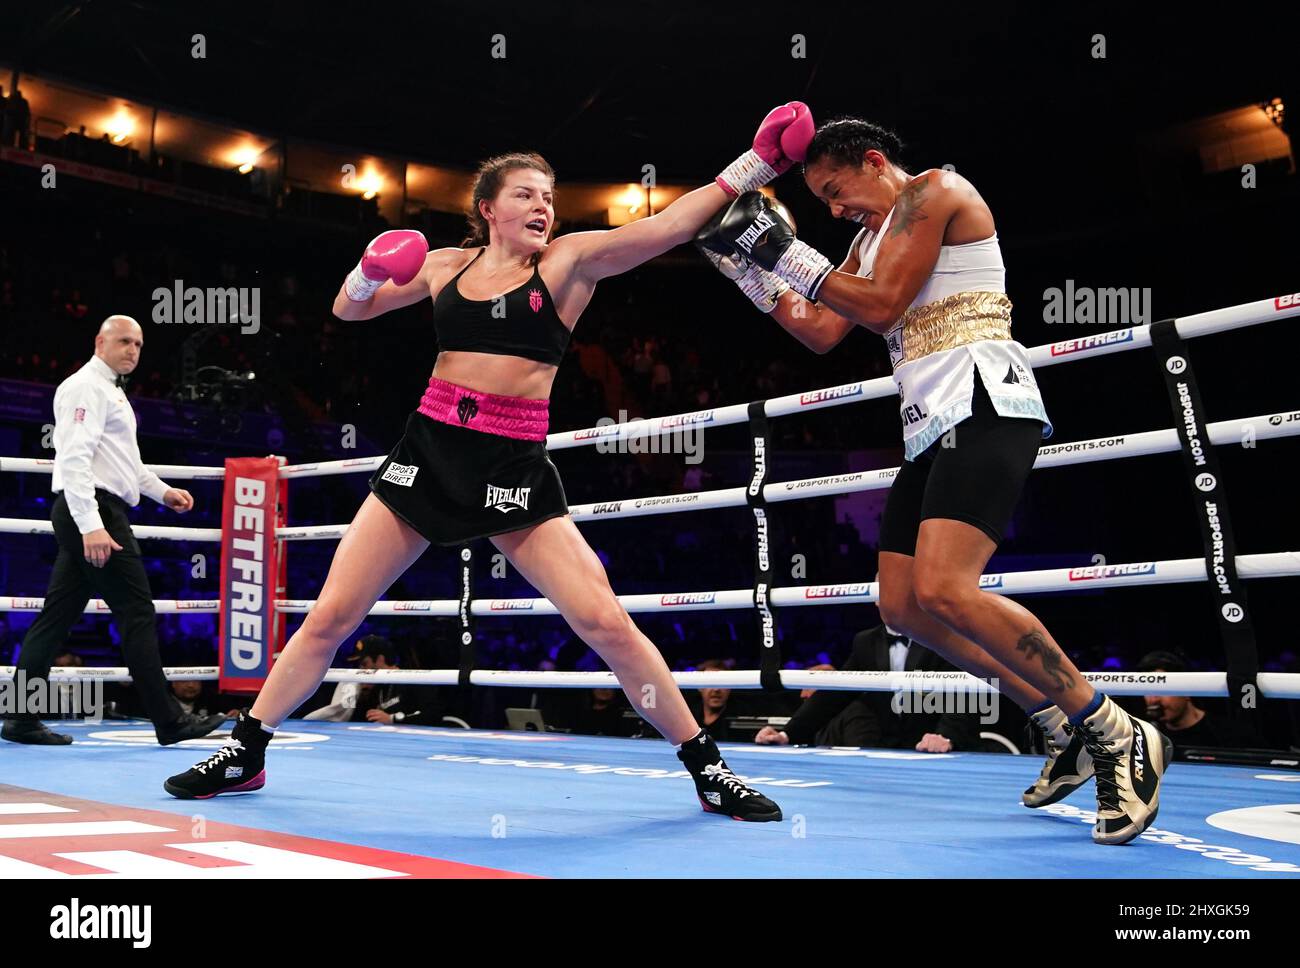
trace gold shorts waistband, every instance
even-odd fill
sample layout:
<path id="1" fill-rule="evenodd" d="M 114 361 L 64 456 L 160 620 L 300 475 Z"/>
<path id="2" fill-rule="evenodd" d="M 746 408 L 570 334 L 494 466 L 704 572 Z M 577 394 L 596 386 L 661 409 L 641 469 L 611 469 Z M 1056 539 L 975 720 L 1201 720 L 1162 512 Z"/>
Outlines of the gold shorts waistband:
<path id="1" fill-rule="evenodd" d="M 1005 294 L 994 292 L 959 292 L 925 305 L 908 309 L 886 336 L 893 367 L 920 359 L 931 354 L 982 340 L 1011 340 L 1011 302 Z"/>

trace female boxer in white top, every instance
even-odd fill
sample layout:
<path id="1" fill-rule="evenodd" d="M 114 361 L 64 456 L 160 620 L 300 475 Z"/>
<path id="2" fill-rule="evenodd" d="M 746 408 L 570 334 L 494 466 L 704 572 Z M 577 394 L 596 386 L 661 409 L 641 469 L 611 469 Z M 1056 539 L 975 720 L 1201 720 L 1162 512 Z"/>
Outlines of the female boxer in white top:
<path id="1" fill-rule="evenodd" d="M 859 325 L 885 337 L 899 391 L 906 459 L 891 489 L 881 528 L 879 606 L 883 620 L 978 676 L 995 678 L 1001 691 L 1031 714 L 1048 736 L 1049 759 L 1022 801 L 1033 808 L 1058 801 L 1096 774 L 1098 802 L 1094 841 L 1124 844 L 1153 822 L 1168 751 L 1156 728 L 1127 714 L 1089 684 L 1035 616 L 1013 600 L 981 590 L 979 578 L 1004 533 L 1042 438 L 1052 430 L 1023 347 L 1010 336 L 1011 315 L 993 214 L 970 182 L 954 172 L 930 169 L 914 176 L 900 165 L 901 145 L 894 134 L 857 118 L 823 124 L 811 142 L 804 171 L 806 185 L 836 215 L 864 226 L 839 269 L 796 235 L 759 192 L 743 194 L 700 232 L 697 240 L 765 311 L 814 352 L 826 353 Z"/>

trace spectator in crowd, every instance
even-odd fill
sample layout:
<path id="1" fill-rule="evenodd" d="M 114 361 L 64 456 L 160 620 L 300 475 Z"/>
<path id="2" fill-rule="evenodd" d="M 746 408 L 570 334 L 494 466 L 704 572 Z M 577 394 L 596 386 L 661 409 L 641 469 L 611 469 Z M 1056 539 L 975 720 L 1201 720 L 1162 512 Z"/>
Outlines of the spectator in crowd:
<path id="1" fill-rule="evenodd" d="M 1211 714 L 1198 706 L 1191 696 L 1148 695 L 1144 697 L 1146 717 L 1174 742 L 1176 758 L 1181 758 L 1188 747 L 1247 748 L 1260 745 L 1260 740 L 1250 729 L 1225 717 Z M 1173 652 L 1157 650 L 1149 653 L 1140 660 L 1136 670 L 1142 672 L 1188 672 L 1186 661 Z"/>
<path id="2" fill-rule="evenodd" d="M 876 713 L 866 699 L 866 694 L 848 694 L 846 704 L 818 729 L 809 745 L 847 747 L 872 746 L 878 736 L 879 730 Z M 814 724 L 814 720 L 806 717 L 817 707 L 808 705 L 809 701 L 818 691 L 813 689 L 802 689 L 799 695 L 801 703 L 800 710 L 806 710 L 804 715 L 795 726 L 795 735 L 803 737 L 803 731 Z M 828 664 L 817 664 L 809 667 L 809 671 L 835 671 L 835 666 Z M 768 743 L 776 731 L 769 727 L 765 727 L 764 739 L 760 740 L 756 737 L 757 742 Z M 789 728 L 788 723 L 785 731 L 788 740 Z M 816 715 L 825 715 L 829 708 Z M 784 745 L 778 738 L 775 743 Z"/>
<path id="3" fill-rule="evenodd" d="M 201 717 L 207 717 L 218 711 L 223 711 L 227 719 L 237 719 L 239 711 L 239 702 L 221 695 L 207 684 L 198 680 L 176 680 L 171 682 L 172 691 L 184 712 Z"/>
<path id="4" fill-rule="evenodd" d="M 609 688 L 598 688 L 587 690 L 548 689 L 540 699 L 538 707 L 547 726 L 577 734 L 628 737 L 637 732 L 637 719 L 625 714 L 630 708 L 620 690 Z"/>
<path id="5" fill-rule="evenodd" d="M 350 721 L 410 725 L 437 725 L 441 720 L 443 703 L 437 689 L 414 686 L 347 682 L 339 683 L 329 704 L 306 715 L 307 720 L 346 722 Z M 371 634 L 358 639 L 346 661 L 356 663 L 360 670 L 373 671 L 401 668 L 396 647 L 385 637 Z"/>
<path id="6" fill-rule="evenodd" d="M 671 371 L 667 363 L 660 359 L 654 362 L 651 371 L 651 393 L 657 406 L 670 406 L 672 402 L 670 398 L 673 385 Z"/>
<path id="7" fill-rule="evenodd" d="M 765 726 L 754 739 L 764 745 L 823 745 L 822 738 L 837 739 L 837 731 L 826 731 L 846 711 L 850 716 L 836 728 L 853 737 L 856 742 L 825 744 L 872 746 L 938 753 L 973 749 L 978 745 L 979 716 L 972 712 L 895 711 L 894 694 L 889 692 L 854 693 L 843 690 L 819 690 L 811 692 L 783 730 Z M 930 650 L 881 624 L 857 633 L 844 671 L 952 671 L 954 667 Z"/>
<path id="8" fill-rule="evenodd" d="M 26 148 L 28 144 L 28 135 L 30 124 L 30 106 L 15 83 L 10 94 L 5 100 L 0 128 L 0 146 Z"/>
<path id="9" fill-rule="evenodd" d="M 729 715 L 734 715 L 734 710 L 730 709 L 732 689 L 711 687 L 698 690 L 699 701 L 690 704 L 700 723 L 716 741 L 729 741 L 737 738 L 731 735 Z M 712 672 L 727 671 L 727 663 L 721 659 L 708 659 L 699 663 L 696 668 L 701 672 Z"/>

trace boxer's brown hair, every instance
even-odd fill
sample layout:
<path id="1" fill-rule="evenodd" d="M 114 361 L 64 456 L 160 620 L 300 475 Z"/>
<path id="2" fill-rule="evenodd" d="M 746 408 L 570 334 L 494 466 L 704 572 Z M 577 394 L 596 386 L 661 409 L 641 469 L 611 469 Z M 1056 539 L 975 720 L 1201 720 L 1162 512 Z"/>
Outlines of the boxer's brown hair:
<path id="1" fill-rule="evenodd" d="M 502 188 L 505 178 L 511 171 L 523 169 L 537 170 L 543 174 L 554 184 L 555 172 L 542 156 L 533 152 L 515 152 L 492 157 L 481 163 L 476 172 L 470 206 L 466 213 L 469 233 L 462 243 L 462 247 L 483 246 L 489 243 L 489 229 L 487 221 L 480 212 L 480 201 L 493 200 Z"/>

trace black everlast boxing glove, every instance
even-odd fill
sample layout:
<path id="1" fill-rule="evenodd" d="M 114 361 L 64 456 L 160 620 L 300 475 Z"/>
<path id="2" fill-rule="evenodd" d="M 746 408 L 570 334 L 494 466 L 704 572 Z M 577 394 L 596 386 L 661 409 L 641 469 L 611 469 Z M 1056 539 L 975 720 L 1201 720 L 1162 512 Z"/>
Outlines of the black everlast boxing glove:
<path id="1" fill-rule="evenodd" d="M 791 288 L 783 280 L 736 253 L 718 234 L 718 228 L 729 206 L 722 206 L 715 215 L 697 234 L 694 241 L 697 248 L 723 275 L 732 280 L 757 308 L 766 313 L 771 313 L 779 302 L 781 295 Z"/>
<path id="2" fill-rule="evenodd" d="M 709 221 L 699 229 L 694 238 L 694 243 L 702 254 L 710 252 L 726 258 L 739 258 L 734 246 L 721 236 L 721 225 L 724 218 L 736 204 L 751 195 L 762 197 L 760 192 L 748 192 L 742 194 L 733 202 L 719 208 Z"/>
<path id="3" fill-rule="evenodd" d="M 723 213 L 715 232 L 702 244 L 721 255 L 733 252 L 749 259 L 761 267 L 771 271 L 808 299 L 815 299 L 821 285 L 834 267 L 828 259 L 810 246 L 798 240 L 792 228 L 761 192 L 751 191 L 740 195 Z"/>

